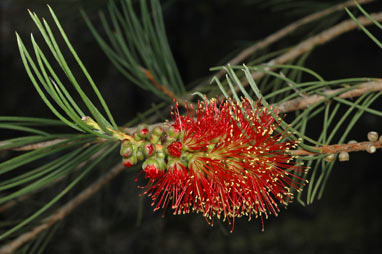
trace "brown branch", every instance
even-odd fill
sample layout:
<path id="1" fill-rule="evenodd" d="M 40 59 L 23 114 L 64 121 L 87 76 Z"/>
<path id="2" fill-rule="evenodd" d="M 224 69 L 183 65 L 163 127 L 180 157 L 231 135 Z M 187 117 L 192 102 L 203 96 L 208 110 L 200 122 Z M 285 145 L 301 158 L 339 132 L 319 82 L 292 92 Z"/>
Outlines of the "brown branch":
<path id="1" fill-rule="evenodd" d="M 319 95 L 310 95 L 312 96 L 307 96 L 290 100 L 283 103 L 277 106 L 280 113 L 285 113 L 297 110 L 306 108 L 326 98 L 325 96 Z M 382 91 L 382 79 L 376 79 L 376 80 L 356 85 L 352 90 L 343 93 L 338 96 L 340 98 L 348 98 L 357 97 L 367 92 Z M 40 149 L 52 145 L 64 140 L 62 139 L 56 139 L 58 140 L 53 140 L 24 146 L 12 149 L 18 151 L 24 151 Z M 131 127 L 129 128 L 125 128 L 122 130 L 126 133 L 132 134 L 136 131 L 136 127 Z M 339 92 L 343 88 L 338 89 L 328 90 L 322 93 L 329 95 Z M 150 131 L 156 126 L 163 126 L 164 123 L 156 123 L 148 126 Z M 102 141 L 101 139 L 98 141 Z"/>
<path id="2" fill-rule="evenodd" d="M 294 99 L 284 102 L 277 106 L 280 113 L 284 113 L 297 110 L 306 108 L 316 103 L 325 99 L 325 96 L 321 95 L 310 95 L 312 96 L 307 96 Z M 368 82 L 357 85 L 351 90 L 343 93 L 338 96 L 338 98 L 350 98 L 359 96 L 365 93 L 365 92 L 369 92 L 382 91 L 382 79 L 377 79 L 374 81 Z M 328 90 L 322 93 L 326 95 L 331 95 L 340 92 L 343 88 Z"/>
<path id="3" fill-rule="evenodd" d="M 314 36 L 307 39 L 280 56 L 275 58 L 268 62 L 269 65 L 268 70 L 272 70 L 276 69 L 271 65 L 283 64 L 294 59 L 303 54 L 309 51 L 315 47 L 323 44 L 337 37 L 358 27 L 358 26 L 352 19 L 348 19 Z M 357 18 L 361 25 L 367 26 L 374 23 L 366 17 L 362 16 Z M 253 79 L 257 80 L 261 78 L 265 75 L 265 72 L 257 71 L 252 74 Z M 370 14 L 370 16 L 379 22 L 382 21 L 382 12 Z M 242 83 L 244 87 L 248 82 L 245 78 Z M 239 88 L 236 89 L 239 90 Z"/>
<path id="4" fill-rule="evenodd" d="M 4 246 L 0 248 L 0 254 L 8 254 L 12 253 L 24 244 L 34 239 L 39 234 L 52 226 L 57 222 L 64 219 L 68 215 L 77 207 L 86 200 L 96 193 L 99 189 L 105 185 L 116 176 L 123 171 L 124 167 L 120 164 L 117 164 L 112 170 L 108 172 L 84 190 L 73 199 L 60 208 L 52 215 L 43 220 L 42 224 L 41 224 L 30 231 L 21 235 Z M 381 137 L 378 141 L 372 142 L 370 141 L 346 144 L 327 145 L 320 147 L 316 147 L 317 153 L 304 150 L 291 150 L 290 153 L 297 156 L 311 156 L 323 154 L 335 154 L 343 152 L 367 151 L 368 147 L 372 146 L 376 149 L 382 148 Z M 362 84 L 356 89 L 344 93 L 339 97 L 346 98 L 356 96 L 358 96 L 362 93 L 369 91 L 371 85 L 381 85 L 381 80 L 376 80 L 378 81 Z M 336 90 L 328 91 L 326 93 L 334 93 Z M 154 124 L 151 128 L 159 124 Z"/>
<path id="5" fill-rule="evenodd" d="M 366 151 L 369 144 L 370 145 L 371 145 L 378 149 L 382 148 L 382 142 L 380 141 L 370 142 L 372 141 L 364 141 L 366 142 L 361 142 L 346 144 L 342 144 L 328 145 L 320 147 L 314 148 L 320 151 L 320 153 L 317 153 L 304 150 L 291 150 L 290 153 L 294 155 L 301 156 L 311 156 L 323 154 L 336 154 L 342 152 L 347 152 Z"/>
<path id="6" fill-rule="evenodd" d="M 53 139 L 55 140 L 51 140 L 37 143 L 33 144 L 31 144 L 19 147 L 13 149 L 11 150 L 18 151 L 26 151 L 35 150 L 43 148 L 54 145 L 66 140 L 67 139 Z"/>
<path id="7" fill-rule="evenodd" d="M 145 75 L 159 91 L 163 92 L 166 95 L 172 99 L 177 101 L 180 105 L 184 106 L 189 103 L 185 100 L 176 96 L 176 95 L 165 86 L 158 83 L 152 74 L 148 69 L 141 67 L 142 72 L 145 74 Z"/>
<path id="8" fill-rule="evenodd" d="M 300 109 L 306 108 L 326 98 L 325 96 L 319 95 L 313 95 L 291 100 L 278 105 L 279 113 L 285 113 Z M 359 96 L 365 93 L 365 92 L 382 91 L 382 79 L 377 79 L 374 81 L 368 82 L 357 85 L 351 90 L 343 93 L 338 96 L 340 98 L 350 98 Z M 16 148 L 15 150 L 23 151 L 32 150 L 43 148 L 53 144 L 57 143 L 62 140 L 53 140 L 51 141 L 43 142 L 25 146 L 24 147 Z M 22 196 L 15 200 L 10 201 L 0 206 L 0 213 L 12 207 L 31 195 L 27 196 Z M 156 126 L 160 126 L 172 124 L 169 122 L 167 123 L 156 123 L 148 126 L 150 131 Z M 126 133 L 132 134 L 136 131 L 136 127 L 132 127 L 130 128 L 125 128 L 122 130 Z M 325 95 L 330 95 L 339 92 L 341 88 L 337 89 L 324 91 Z M 293 153 L 304 155 L 305 152 L 309 154 L 312 154 L 304 150 L 295 150 Z"/>
<path id="9" fill-rule="evenodd" d="M 115 177 L 122 172 L 126 168 L 120 163 L 105 174 L 100 177 L 93 183 L 71 200 L 61 207 L 56 210 L 55 213 L 43 220 L 42 224 L 39 225 L 28 232 L 24 233 L 15 239 L 0 248 L 0 254 L 11 254 L 24 244 L 34 239 L 37 235 L 46 230 L 52 226 L 57 222 L 64 219 L 68 215 L 77 207 L 97 192 L 101 188 L 109 182 Z"/>
<path id="10" fill-rule="evenodd" d="M 40 142 L 32 144 L 25 145 L 23 146 L 5 149 L 1 149 L 4 150 L 23 151 L 27 151 L 36 150 L 44 148 L 55 145 L 61 142 L 68 140 L 69 139 L 62 139 L 58 138 L 52 140 Z M 84 145 L 85 146 L 96 143 L 102 143 L 106 141 L 106 139 L 98 137 L 95 141 L 89 142 Z M 0 145 L 5 145 L 8 143 L 6 142 L 0 142 Z M 71 144 L 69 143 L 67 144 L 63 144 L 63 146 L 66 145 Z"/>
<path id="11" fill-rule="evenodd" d="M 56 210 L 55 213 L 43 220 L 42 224 L 21 235 L 7 244 L 0 248 L 0 254 L 12 253 L 24 244 L 32 240 L 39 234 L 67 216 L 77 207 L 92 196 L 105 185 L 124 170 L 123 165 L 118 164 L 108 172 L 64 205 Z M 354 1 L 348 1 L 322 11 L 315 13 L 295 22 L 267 37 L 262 41 L 251 46 L 229 61 L 230 64 L 234 65 L 240 63 L 255 51 L 263 48 L 279 40 L 292 32 L 301 26 L 334 12 L 350 6 L 354 6 Z M 286 53 L 272 60 L 270 63 L 275 64 L 281 64 L 296 58 L 316 46 L 323 44 L 344 33 L 356 28 L 358 26 L 351 20 L 347 20 L 321 33 L 302 42 Z M 365 151 L 368 145 L 372 145 L 376 148 L 382 148 L 382 143 L 378 141 L 374 142 L 362 142 L 350 144 L 334 145 L 329 145 L 317 148 L 321 153 L 328 154 L 333 154 L 343 152 Z M 324 96 L 315 95 L 304 98 L 295 99 L 284 103 L 279 106 L 280 112 L 287 112 L 308 107 L 308 106 L 325 98 Z M 358 85 L 356 89 L 343 93 L 338 97 L 345 98 L 356 97 L 368 91 L 380 91 L 382 86 L 381 80 Z M 142 68 L 146 76 L 158 90 L 183 105 L 187 104 L 187 101 L 179 98 L 164 86 L 158 83 L 150 72 L 146 69 Z M 62 138 L 61 139 L 38 143 L 17 148 L 14 150 L 23 151 L 40 149 L 61 142 Z M 292 150 L 291 153 L 295 155 L 316 155 L 318 154 L 304 150 Z M 371 24 L 371 21 L 364 17 L 360 17 L 359 22 L 365 26 Z M 382 13 L 370 14 L 376 21 L 382 21 Z M 255 80 L 260 78 L 265 74 L 261 72 L 256 72 L 252 75 Z M 358 0 L 358 4 L 371 2 L 374 0 Z M 220 78 L 226 71 L 222 70 L 215 75 Z M 339 89 L 324 92 L 329 95 L 339 91 Z M 10 207 L 17 203 L 17 201 L 13 201 Z M 135 130 L 132 127 L 129 131 Z M 7 203 L 6 209 L 10 205 Z"/>
<path id="12" fill-rule="evenodd" d="M 9 209 L 23 201 L 27 199 L 32 195 L 30 194 L 25 194 L 13 200 L 7 202 L 0 206 L 0 213 L 1 213 Z"/>
<path id="13" fill-rule="evenodd" d="M 347 7 L 355 6 L 355 0 L 351 0 L 346 2 L 338 4 L 327 9 L 314 13 L 294 22 L 278 31 L 270 35 L 263 40 L 247 48 L 242 51 L 235 57 L 228 61 L 227 64 L 236 65 L 242 62 L 252 54 L 256 51 L 264 48 L 268 46 L 286 36 L 294 31 L 298 28 L 313 21 L 317 20 L 321 18 L 337 11 L 342 10 Z M 215 76 L 220 79 L 225 73 L 226 71 L 222 69 Z M 358 4 L 364 4 L 375 1 L 373 0 L 358 0 Z"/>
<path id="14" fill-rule="evenodd" d="M 263 40 L 247 48 L 242 51 L 235 57 L 228 61 L 227 64 L 234 65 L 241 63 L 252 54 L 256 51 L 264 48 L 281 39 L 294 31 L 300 27 L 313 21 L 317 20 L 321 18 L 337 11 L 342 10 L 347 7 L 355 6 L 355 0 L 350 0 L 339 4 L 319 12 L 314 13 L 294 22 L 278 31 L 270 35 Z M 223 69 L 213 76 L 215 76 L 220 79 L 227 71 Z M 358 0 L 358 4 L 365 4 L 375 1 L 373 0 Z M 198 90 L 201 86 L 197 86 L 194 90 Z"/>
<path id="15" fill-rule="evenodd" d="M 62 176 L 55 179 L 55 180 L 41 188 L 20 196 L 1 205 L 0 206 L 0 213 L 1 213 L 9 209 L 23 201 L 33 196 L 34 194 L 39 192 L 52 185 L 57 183 L 66 178 L 66 174 Z M 90 157 L 89 160 L 85 161 L 80 164 L 74 169 L 73 170 L 74 172 L 80 169 L 89 161 L 91 161 L 98 157 L 104 153 L 105 149 L 102 149 Z M 87 143 L 83 146 L 87 146 L 92 143 Z"/>

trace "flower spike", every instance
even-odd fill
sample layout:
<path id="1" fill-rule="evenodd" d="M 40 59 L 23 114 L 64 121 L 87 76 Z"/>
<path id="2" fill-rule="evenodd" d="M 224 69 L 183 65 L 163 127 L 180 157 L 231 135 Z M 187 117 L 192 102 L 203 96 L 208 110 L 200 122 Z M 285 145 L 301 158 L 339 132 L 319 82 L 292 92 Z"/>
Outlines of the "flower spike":
<path id="1" fill-rule="evenodd" d="M 156 174 L 156 168 L 152 169 L 145 165 L 145 175 L 149 180 L 145 192 L 153 201 L 154 210 L 170 207 L 174 214 L 184 214 L 192 212 L 201 213 L 212 226 L 215 218 L 226 220 L 231 224 L 233 231 L 235 219 L 243 216 L 267 218 L 271 214 L 278 215 L 279 205 L 286 206 L 293 198 L 293 191 L 302 189 L 303 180 L 294 174 L 302 171 L 303 167 L 299 166 L 292 162 L 293 156 L 287 152 L 296 147 L 298 141 L 283 141 L 287 136 L 286 132 L 273 135 L 280 122 L 274 119 L 278 112 L 276 108 L 262 108 L 259 103 L 250 103 L 249 99 L 244 99 L 239 103 L 235 104 L 230 101 L 219 102 L 215 99 L 200 101 L 195 114 L 190 106 L 186 115 L 181 115 L 176 105 L 172 112 L 173 122 L 170 128 L 164 133 L 167 137 L 166 145 L 162 149 L 165 155 L 162 159 L 166 166 L 160 175 Z"/>

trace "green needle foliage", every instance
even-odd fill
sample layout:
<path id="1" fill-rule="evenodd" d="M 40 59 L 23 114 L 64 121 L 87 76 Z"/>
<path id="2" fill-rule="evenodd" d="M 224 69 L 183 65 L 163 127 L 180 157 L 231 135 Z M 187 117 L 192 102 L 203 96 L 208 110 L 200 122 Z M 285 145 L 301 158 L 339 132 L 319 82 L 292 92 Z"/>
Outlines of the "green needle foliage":
<path id="1" fill-rule="evenodd" d="M 348 134 L 364 112 L 382 117 L 382 111 L 370 108 L 373 102 L 382 96 L 382 92 L 374 92 L 366 93 L 358 98 L 354 102 L 339 98 L 338 96 L 355 88 L 361 83 L 370 81 L 374 79 L 349 79 L 329 81 L 325 81 L 316 73 L 311 70 L 297 66 L 285 65 L 268 65 L 252 66 L 239 66 L 216 67 L 212 70 L 219 70 L 223 68 L 227 71 L 226 81 L 223 85 L 216 77 L 214 80 L 226 98 L 233 97 L 237 103 L 240 103 L 242 97 L 252 100 L 260 100 L 265 107 L 269 106 L 269 101 L 272 101 L 274 106 L 279 106 L 284 102 L 304 96 L 319 95 L 324 96 L 321 100 L 310 106 L 304 110 L 299 110 L 295 111 L 295 117 L 289 125 L 282 119 L 279 131 L 287 129 L 295 134 L 289 137 L 301 140 L 299 148 L 314 152 L 320 152 L 314 147 L 335 144 L 343 144 L 346 140 Z M 310 181 L 306 193 L 306 203 L 310 204 L 317 198 L 321 197 L 329 175 L 334 164 L 334 161 L 328 163 L 324 160 L 326 156 L 324 155 L 317 158 L 303 157 L 299 158 L 300 163 L 308 159 L 307 168 L 312 168 L 303 176 Z M 263 72 L 272 77 L 272 81 L 268 79 L 268 82 L 276 84 L 277 79 L 283 81 L 275 85 L 278 89 L 273 89 L 266 94 L 262 94 L 261 90 L 252 77 L 253 73 L 258 73 L 259 71 Z M 307 131 L 309 124 L 314 121 L 318 114 L 324 114 L 323 125 L 319 138 L 308 136 Z M 317 81 L 312 81 L 297 83 L 284 75 L 278 73 L 283 73 L 295 75 L 291 70 L 308 74 Z M 340 88 L 338 92 L 329 95 L 323 92 L 327 88 L 336 89 Z M 245 76 L 244 82 L 250 85 L 246 87 L 238 76 Z M 344 114 L 339 118 L 338 114 L 340 107 L 342 112 L 346 110 Z M 299 192 L 299 199 L 301 203 L 305 203 L 300 196 L 304 194 Z M 283 95 L 278 102 L 276 99 L 279 94 Z M 340 129 L 342 134 L 338 136 Z M 251 93 L 256 96 L 250 96 Z M 276 70 L 270 71 L 271 68 Z M 337 119 L 336 123 L 333 119 Z"/>
<path id="2" fill-rule="evenodd" d="M 31 34 L 31 39 L 37 63 L 32 58 L 18 34 L 16 33 L 20 53 L 26 70 L 33 84 L 41 97 L 54 114 L 63 122 L 69 126 L 77 130 L 90 133 L 107 138 L 108 136 L 97 132 L 92 129 L 81 119 L 86 116 L 74 100 L 64 85 L 65 82 L 61 81 L 58 75 L 37 43 Z M 78 83 L 67 63 L 58 45 L 50 27 L 44 18 L 42 22 L 35 13 L 29 12 L 32 19 L 35 23 L 44 39 L 49 49 L 70 83 L 72 84 L 76 91 L 80 96 L 83 102 L 100 127 L 106 134 L 109 133 L 108 128 L 118 129 L 118 128 L 103 98 L 91 77 L 69 41 L 52 9 L 48 6 L 55 23 L 65 43 L 83 72 L 107 115 L 109 119 L 109 122 L 104 117 L 90 100 Z M 51 101 L 52 99 L 57 105 L 53 105 Z M 60 108 L 64 113 L 58 112 Z"/>
<path id="3" fill-rule="evenodd" d="M 58 201 L 62 197 L 102 160 L 100 159 L 110 154 L 115 148 L 118 143 L 106 140 L 100 143 L 96 142 L 99 135 L 87 134 L 57 134 L 38 130 L 42 127 L 61 127 L 65 125 L 62 121 L 38 118 L 18 117 L 0 117 L 0 127 L 21 132 L 22 136 L 1 141 L 0 146 L 0 150 L 17 149 L 22 146 L 26 151 L 7 160 L 0 163 L 0 175 L 2 180 L 0 182 L 0 205 L 23 196 L 30 195 L 45 188 L 50 188 L 56 183 L 63 180 L 69 175 L 79 175 L 67 187 L 49 202 L 36 212 L 31 215 L 21 222 L 7 230 L 1 233 L 0 238 L 4 239 L 20 229 L 32 221 Z M 35 147 L 37 142 L 40 147 Z"/>
<path id="4" fill-rule="evenodd" d="M 99 45 L 117 69 L 128 79 L 138 86 L 144 89 L 152 92 L 161 98 L 171 102 L 172 98 L 165 94 L 158 86 L 162 86 L 178 96 L 184 95 L 185 89 L 177 67 L 168 44 L 160 5 L 158 1 L 152 0 L 149 9 L 146 1 L 140 1 L 140 17 L 136 14 L 131 0 L 121 0 L 119 8 L 114 1 L 110 1 L 108 8 L 111 24 L 107 21 L 106 15 L 102 11 L 99 15 L 109 43 L 99 34 L 84 11 L 82 13 L 85 20 Z M 157 85 L 153 86 L 153 82 L 145 73 L 147 70 L 153 77 Z"/>
<path id="5" fill-rule="evenodd" d="M 365 33 L 367 36 L 381 48 L 382 48 L 382 45 L 381 41 L 376 38 L 366 27 L 359 22 L 359 21 L 352 13 L 347 7 L 346 10 L 346 11 L 349 15 L 357 24 Z M 370 20 L 381 30 L 382 30 L 382 24 L 378 22 L 372 17 L 367 13 L 368 12 L 361 7 L 357 2 L 356 4 L 357 8 L 361 11 L 363 15 L 364 15 Z"/>
<path id="6" fill-rule="evenodd" d="M 112 130 L 119 130 L 102 96 L 67 37 L 52 9 L 49 7 L 50 12 L 63 40 L 88 81 L 107 116 L 107 119 L 102 115 L 82 89 L 66 61 L 49 25 L 44 19 L 40 20 L 35 13 L 30 12 L 30 16 L 38 28 L 49 50 L 67 79 L 64 82 L 31 34 L 31 40 L 35 57 L 35 61 L 31 56 L 19 35 L 16 33 L 17 40 L 22 60 L 29 77 L 41 98 L 59 120 L 37 118 L 0 116 L 0 128 L 16 131 L 23 133 L 18 137 L 4 140 L 0 142 L 0 150 L 17 150 L 21 147 L 22 153 L 0 163 L 0 173 L 2 177 L 0 183 L 0 205 L 20 197 L 31 195 L 45 188 L 50 188 L 56 183 L 61 181 L 69 176 L 74 177 L 65 188 L 39 209 L 5 231 L 0 232 L 0 239 L 4 239 L 10 236 L 14 236 L 26 226 L 38 218 L 62 198 L 66 194 L 107 156 L 114 150 L 118 144 L 112 134 Z M 73 98 L 64 84 L 70 82 L 80 97 L 87 110 L 94 119 L 98 128 L 84 121 L 85 113 Z M 63 127 L 68 126 L 80 132 L 72 134 L 57 134 L 42 130 L 41 128 Z M 40 243 L 36 243 L 35 248 L 39 247 Z"/>

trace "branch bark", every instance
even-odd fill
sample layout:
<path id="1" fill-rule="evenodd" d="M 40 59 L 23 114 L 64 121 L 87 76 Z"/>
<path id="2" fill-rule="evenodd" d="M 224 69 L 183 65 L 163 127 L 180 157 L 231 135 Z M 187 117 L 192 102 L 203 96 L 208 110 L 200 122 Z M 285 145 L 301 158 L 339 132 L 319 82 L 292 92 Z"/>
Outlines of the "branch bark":
<path id="1" fill-rule="evenodd" d="M 311 105 L 316 103 L 326 98 L 325 96 L 319 95 L 310 95 L 312 96 L 307 96 L 294 99 L 284 102 L 277 106 L 280 113 L 285 113 L 301 109 L 307 108 Z M 338 96 L 338 98 L 348 98 L 357 97 L 367 92 L 382 91 L 382 79 L 377 79 L 377 80 L 360 84 L 353 89 L 349 91 L 343 93 Z M 328 90 L 323 93 L 327 95 L 331 95 L 341 91 L 341 88 L 338 89 Z"/>
<path id="2" fill-rule="evenodd" d="M 114 178 L 126 168 L 120 163 L 105 174 L 100 177 L 93 183 L 80 193 L 76 197 L 69 201 L 64 205 L 56 210 L 55 213 L 43 220 L 41 224 L 32 229 L 31 231 L 24 233 L 15 239 L 0 248 L 0 254 L 11 254 L 24 244 L 34 239 L 37 235 L 46 230 L 52 226 L 57 222 L 64 219 L 67 216 L 77 207 L 96 193 L 100 189 Z"/>
<path id="3" fill-rule="evenodd" d="M 240 64 L 254 52 L 261 49 L 265 48 L 275 42 L 279 40 L 288 35 L 300 27 L 337 11 L 342 10 L 347 7 L 355 6 L 355 0 L 350 0 L 318 12 L 314 13 L 294 22 L 278 31 L 270 35 L 263 40 L 247 48 L 242 51 L 236 56 L 227 62 L 227 64 L 234 65 Z M 219 79 L 227 72 L 223 69 L 218 72 L 215 76 Z M 358 0 L 358 4 L 365 4 L 375 1 L 373 0 Z M 198 86 L 193 90 L 198 90 L 202 86 Z M 188 99 L 192 98 L 191 94 Z"/>
<path id="4" fill-rule="evenodd" d="M 162 92 L 167 96 L 172 99 L 177 101 L 180 105 L 184 106 L 189 103 L 188 101 L 178 97 L 171 91 L 165 86 L 158 83 L 157 81 L 149 70 L 142 67 L 141 68 L 142 71 L 145 75 L 158 90 Z"/>
<path id="5" fill-rule="evenodd" d="M 124 170 L 123 165 L 118 164 L 108 172 L 64 205 L 56 210 L 55 213 L 43 220 L 41 224 L 30 231 L 21 235 L 4 246 L 0 248 L 0 254 L 12 253 L 24 244 L 33 239 L 39 234 L 67 216 L 77 207 L 89 198 L 110 181 Z M 323 44 L 344 33 L 352 30 L 358 27 L 351 18 L 325 31 L 302 42 L 292 49 L 284 54 L 272 60 L 270 64 L 283 64 L 307 52 L 317 45 Z M 353 1 L 347 1 L 347 2 L 334 6 L 328 9 L 308 16 L 288 26 L 269 36 L 264 40 L 246 49 L 234 58 L 229 61 L 232 65 L 240 63 L 255 51 L 267 46 L 287 35 L 303 25 L 318 19 L 335 11 L 354 5 Z M 327 154 L 335 154 L 343 151 L 346 152 L 365 151 L 368 145 L 372 145 L 378 149 L 382 148 L 382 143 L 378 141 L 374 142 L 361 142 L 352 144 L 330 145 L 316 148 L 322 153 Z M 292 100 L 279 105 L 279 110 L 284 113 L 305 108 L 325 98 L 324 96 L 317 95 L 314 95 Z M 382 80 L 374 81 L 361 84 L 354 89 L 344 93 L 339 96 L 341 98 L 347 98 L 359 96 L 368 91 L 382 91 Z M 181 105 L 186 104 L 186 100 L 181 100 L 169 91 L 155 81 L 155 79 L 150 79 L 150 73 L 145 72 L 146 76 L 151 80 L 156 87 L 168 96 L 177 100 Z M 52 145 L 52 141 L 39 143 L 18 148 L 19 151 L 33 150 Z M 291 153 L 295 155 L 308 156 L 318 155 L 318 154 L 304 150 L 292 150 Z M 364 17 L 360 17 L 359 22 L 367 27 L 372 22 Z M 376 21 L 382 21 L 382 13 L 370 14 Z M 252 74 L 255 80 L 260 78 L 265 74 L 261 72 L 256 72 Z M 329 95 L 338 92 L 339 89 L 324 92 Z M 358 3 L 365 3 L 372 2 L 372 0 L 359 0 Z M 219 78 L 223 75 L 225 71 L 223 70 L 216 74 Z M 134 128 L 129 128 L 130 132 L 134 131 Z"/>
<path id="6" fill-rule="evenodd" d="M 74 198 L 61 207 L 57 209 L 55 213 L 43 220 L 43 222 L 32 230 L 21 235 L 7 244 L 0 248 L 0 254 L 10 254 L 12 253 L 24 244 L 34 239 L 37 235 L 51 227 L 57 222 L 64 219 L 67 216 L 78 206 L 88 199 L 126 168 L 120 163 L 109 171 L 80 193 Z M 346 152 L 365 151 L 368 145 L 372 145 L 376 148 L 382 148 L 382 142 L 378 141 L 373 142 L 362 142 L 349 144 L 333 145 L 329 145 L 317 148 L 320 151 L 325 154 L 335 154 L 343 151 Z M 291 150 L 290 152 L 295 155 L 300 155 L 307 156 L 318 155 L 315 153 L 303 150 Z"/>
<path id="7" fill-rule="evenodd" d="M 312 156 L 322 154 L 336 154 L 342 152 L 350 152 L 363 151 L 367 151 L 367 147 L 371 145 L 378 149 L 382 148 L 382 143 L 381 141 L 369 142 L 371 141 L 366 141 L 364 142 L 360 142 L 348 144 L 342 144 L 328 145 L 320 147 L 316 147 L 316 149 L 320 151 L 322 153 L 316 153 L 304 150 L 291 150 L 290 153 L 294 155 L 301 156 Z"/>
<path id="8" fill-rule="evenodd" d="M 270 35 L 263 40 L 247 48 L 242 51 L 236 56 L 227 62 L 227 64 L 236 65 L 243 62 L 247 58 L 256 51 L 264 48 L 279 40 L 288 35 L 294 31 L 298 28 L 304 25 L 319 19 L 323 17 L 333 13 L 337 11 L 343 10 L 344 8 L 354 6 L 356 1 L 351 0 L 343 3 L 338 4 L 327 9 L 314 13 L 294 22 L 278 31 Z M 215 76 L 220 79 L 226 72 L 223 68 Z M 375 0 L 358 0 L 358 4 L 364 4 L 369 3 Z"/>
<path id="9" fill-rule="evenodd" d="M 303 41 L 296 46 L 280 56 L 275 58 L 268 62 L 269 66 L 269 70 L 274 70 L 275 68 L 271 66 L 273 65 L 283 64 L 288 62 L 309 51 L 315 47 L 323 44 L 337 37 L 358 27 L 358 26 L 352 19 L 348 19 L 324 31 L 319 34 L 309 38 L 307 40 Z M 374 23 L 366 17 L 362 16 L 357 18 L 362 25 L 367 26 Z M 382 20 L 382 12 L 370 14 L 370 16 L 380 23 Z M 253 79 L 257 80 L 263 77 L 266 73 L 259 71 L 257 71 L 252 74 Z M 246 79 L 242 81 L 242 85 L 245 86 L 249 83 Z M 239 89 L 237 87 L 237 92 Z"/>
<path id="10" fill-rule="evenodd" d="M 67 177 L 66 175 L 63 175 L 50 183 L 44 186 L 43 188 L 32 191 L 19 197 L 9 201 L 1 205 L 0 206 L 0 213 L 1 213 L 9 209 L 23 201 L 29 198 L 35 194 L 45 189 L 46 188 L 58 183 Z M 98 157 L 103 153 L 104 153 L 104 149 L 103 149 L 94 154 L 89 160 L 89 161 L 93 160 Z M 87 160 L 79 165 L 73 170 L 76 171 L 82 168 L 87 162 Z M 35 144 L 40 148 L 35 148 L 38 149 L 45 147 L 42 145 L 47 144 L 44 142 L 42 143 Z M 85 146 L 89 145 L 91 143 L 86 143 Z"/>
<path id="11" fill-rule="evenodd" d="M 283 103 L 277 106 L 280 113 L 285 113 L 301 109 L 304 109 L 315 103 L 324 99 L 325 97 L 321 95 L 310 95 L 312 96 L 307 96 L 290 100 Z M 348 98 L 357 97 L 367 92 L 371 92 L 382 91 L 382 79 L 375 79 L 377 80 L 359 84 L 351 90 L 343 93 L 337 97 L 341 98 Z M 59 142 L 63 141 L 63 139 L 54 140 L 32 144 L 12 149 L 18 151 L 26 151 L 39 149 L 53 145 Z M 130 128 L 124 128 L 123 131 L 130 134 L 134 133 L 136 131 L 136 127 L 132 127 Z M 330 95 L 339 92 L 341 88 L 338 89 L 328 90 L 324 92 L 326 95 Z M 162 126 L 165 124 L 170 124 L 170 122 L 166 123 L 157 123 L 153 124 L 148 127 L 150 131 L 156 126 Z"/>

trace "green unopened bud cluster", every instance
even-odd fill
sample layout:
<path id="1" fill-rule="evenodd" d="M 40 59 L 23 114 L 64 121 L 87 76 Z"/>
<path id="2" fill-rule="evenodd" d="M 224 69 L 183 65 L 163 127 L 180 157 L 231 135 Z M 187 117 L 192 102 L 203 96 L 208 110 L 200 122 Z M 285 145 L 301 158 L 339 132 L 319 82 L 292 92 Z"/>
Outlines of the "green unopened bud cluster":
<path id="1" fill-rule="evenodd" d="M 126 139 L 121 142 L 121 146 L 120 153 L 123 158 L 123 164 L 128 167 L 135 165 L 139 161 L 149 158 L 156 155 L 156 145 L 160 140 L 163 133 L 163 129 L 159 126 L 155 127 L 151 132 L 146 124 L 140 124 L 137 128 L 135 133 L 132 134 L 133 140 Z"/>
<path id="2" fill-rule="evenodd" d="M 120 153 L 123 158 L 123 163 L 126 167 L 130 167 L 136 164 L 140 161 L 144 161 L 142 165 L 142 169 L 150 169 L 150 174 L 154 174 L 154 169 L 163 170 L 170 167 L 168 164 L 174 164 L 175 160 L 177 163 L 184 164 L 180 159 L 176 159 L 169 153 L 167 148 L 174 142 L 178 142 L 182 140 L 184 135 L 182 131 L 176 129 L 172 126 L 165 130 L 160 126 L 156 126 L 150 130 L 148 126 L 144 124 L 139 124 L 135 132 L 131 135 L 132 139 L 124 139 L 121 143 Z"/>

